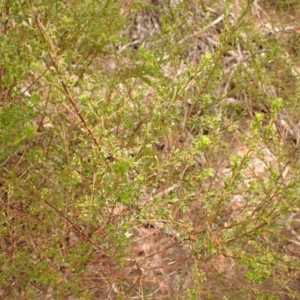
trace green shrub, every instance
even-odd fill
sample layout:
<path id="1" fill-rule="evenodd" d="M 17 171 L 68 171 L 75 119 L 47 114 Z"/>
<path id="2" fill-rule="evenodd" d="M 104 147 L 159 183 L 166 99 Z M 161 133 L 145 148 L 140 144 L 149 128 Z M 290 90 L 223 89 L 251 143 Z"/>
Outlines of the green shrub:
<path id="1" fill-rule="evenodd" d="M 200 5 L 197 1 L 155 1 L 147 2 L 89 1 L 40 1 L 6 1 L 1 3 L 2 19 L 0 43 L 0 131 L 1 255 L 0 289 L 2 298 L 11 299 L 184 299 L 297 299 L 299 275 L 298 195 L 299 189 L 298 150 L 299 141 L 298 126 L 298 78 L 297 29 L 291 31 L 260 28 L 256 13 L 260 8 L 267 17 L 266 2 L 256 1 L 237 9 L 228 0 L 221 11 L 214 9 L 223 1 L 212 1 Z M 142 31 L 157 26 L 151 34 Z M 282 18 L 282 26 L 288 26 Z"/>

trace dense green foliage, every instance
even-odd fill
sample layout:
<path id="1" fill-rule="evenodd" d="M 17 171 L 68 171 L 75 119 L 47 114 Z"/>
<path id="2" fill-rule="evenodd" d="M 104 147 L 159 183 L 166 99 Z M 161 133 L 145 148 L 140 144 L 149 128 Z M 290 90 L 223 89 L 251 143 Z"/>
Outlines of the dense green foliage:
<path id="1" fill-rule="evenodd" d="M 299 282 L 300 278 L 298 221 L 300 178 L 299 165 L 299 31 L 294 24 L 288 26 L 299 8 L 296 1 L 277 6 L 276 1 L 249 1 L 240 7 L 228 1 L 171 1 L 158 6 L 144 2 L 84 0 L 59 1 L 55 0 L 14 1 L 0 0 L 2 15 L 0 41 L 0 246 L 0 298 L 11 299 L 298 299 L 300 294 Z M 136 16 L 149 13 L 159 18 L 156 32 L 137 42 L 132 38 Z M 264 16 L 270 28 L 262 28 L 258 16 Z M 272 12 L 277 15 L 276 24 L 265 16 Z"/>

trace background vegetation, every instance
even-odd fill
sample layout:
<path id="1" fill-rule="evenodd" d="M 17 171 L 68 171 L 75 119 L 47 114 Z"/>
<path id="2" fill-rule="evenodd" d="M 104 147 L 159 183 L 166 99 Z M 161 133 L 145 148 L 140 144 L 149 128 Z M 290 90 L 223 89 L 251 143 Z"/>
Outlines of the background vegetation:
<path id="1" fill-rule="evenodd" d="M 299 299 L 300 295 L 299 173 L 299 57 L 300 25 L 297 18 L 300 7 L 298 1 L 257 0 L 253 1 L 109 1 L 85 0 L 53 1 L 35 0 L 21 1 L 1 0 L 0 69 L 0 225 L 0 299 Z"/>

